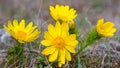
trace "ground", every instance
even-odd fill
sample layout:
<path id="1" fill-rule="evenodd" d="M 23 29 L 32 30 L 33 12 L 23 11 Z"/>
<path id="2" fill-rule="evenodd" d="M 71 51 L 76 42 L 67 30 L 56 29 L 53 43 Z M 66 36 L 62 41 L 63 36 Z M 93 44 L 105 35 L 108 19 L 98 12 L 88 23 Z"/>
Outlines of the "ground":
<path id="1" fill-rule="evenodd" d="M 49 6 L 52 5 L 60 4 L 63 5 L 68 5 L 76 10 L 78 15 L 76 19 L 77 23 L 78 22 L 80 23 L 78 24 L 81 28 L 80 30 L 81 36 L 83 33 L 83 35 L 92 27 L 96 25 L 98 19 L 103 18 L 105 18 L 106 21 L 110 21 L 114 22 L 115 26 L 117 29 L 117 31 L 114 37 L 105 39 L 103 38 L 104 41 L 100 41 L 93 44 L 93 46 L 87 48 L 91 51 L 85 53 L 85 57 L 91 57 L 87 60 L 93 60 L 93 62 L 91 62 L 88 64 L 88 68 L 94 68 L 99 67 L 106 68 L 109 66 L 112 68 L 119 68 L 120 66 L 120 0 L 64 0 L 66 1 L 62 0 L 0 0 L 0 63 L 1 65 L 4 60 L 3 59 L 6 55 L 6 50 L 12 47 L 14 43 L 10 43 L 10 42 L 14 42 L 12 38 L 8 35 L 6 33 L 3 29 L 3 24 L 7 24 L 7 20 L 12 20 L 15 18 L 19 20 L 24 19 L 28 22 L 33 20 L 34 24 L 39 25 L 39 29 L 41 28 L 41 25 L 39 24 L 43 24 L 44 22 L 44 26 L 42 26 L 44 29 L 44 31 L 47 27 L 45 26 L 49 23 L 53 22 L 53 20 L 50 15 L 49 12 Z M 100 62 L 97 63 L 99 64 L 94 64 L 96 63 L 98 58 L 101 58 Z M 82 60 L 80 61 L 84 61 L 84 59 L 80 59 Z M 65 68 L 67 67 L 70 68 L 67 65 Z M 110 62 L 110 63 L 108 62 L 109 60 Z M 82 57 L 84 58 L 84 56 Z M 82 31 L 83 30 L 85 31 Z"/>

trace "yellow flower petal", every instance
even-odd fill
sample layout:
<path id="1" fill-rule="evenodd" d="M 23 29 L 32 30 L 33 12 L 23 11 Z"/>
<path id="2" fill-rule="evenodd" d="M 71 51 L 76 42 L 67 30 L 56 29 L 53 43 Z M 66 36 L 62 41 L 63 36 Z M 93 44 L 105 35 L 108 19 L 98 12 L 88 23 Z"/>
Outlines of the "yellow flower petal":
<path id="1" fill-rule="evenodd" d="M 104 18 L 100 18 L 102 19 L 98 20 L 97 24 L 97 28 L 103 25 L 104 21 Z"/>
<path id="2" fill-rule="evenodd" d="M 52 45 L 50 41 L 46 40 L 42 40 L 41 43 L 42 45 L 47 46 L 51 46 Z"/>
<path id="3" fill-rule="evenodd" d="M 8 20 L 8 27 L 11 31 L 12 30 L 14 29 L 13 25 L 12 25 L 10 20 Z"/>
<path id="4" fill-rule="evenodd" d="M 21 21 L 19 25 L 20 28 L 23 29 L 24 29 L 25 25 L 25 20 L 24 19 L 22 20 Z"/>
<path id="5" fill-rule="evenodd" d="M 54 7 L 52 6 L 49 7 L 50 11 L 54 11 Z"/>
<path id="6" fill-rule="evenodd" d="M 75 53 L 75 48 L 71 46 L 65 45 L 65 47 L 69 52 L 74 53 Z"/>
<path id="7" fill-rule="evenodd" d="M 51 47 L 45 48 L 42 52 L 42 54 L 47 55 L 52 54 L 57 51 L 55 47 L 53 46 L 49 46 Z"/>
<path id="8" fill-rule="evenodd" d="M 79 43 L 78 42 L 76 39 L 76 35 L 75 34 L 71 34 L 70 36 L 65 38 L 65 44 L 70 46 L 77 47 L 75 46 Z"/>
<path id="9" fill-rule="evenodd" d="M 29 29 L 30 31 L 33 24 L 33 22 L 31 22 L 26 26 L 25 30 L 29 31 Z"/>
<path id="10" fill-rule="evenodd" d="M 116 28 L 114 28 L 108 33 L 104 35 L 111 37 L 115 34 L 113 33 L 116 32 Z"/>
<path id="11" fill-rule="evenodd" d="M 58 61 L 62 63 L 63 64 L 65 64 L 65 49 L 63 48 L 61 49 L 59 49 L 59 57 Z"/>
<path id="12" fill-rule="evenodd" d="M 35 26 L 31 28 L 25 31 L 31 34 L 37 27 L 38 26 Z"/>
<path id="13" fill-rule="evenodd" d="M 10 29 L 4 25 L 3 24 L 4 29 L 9 33 L 14 36 L 13 34 L 15 33 L 10 30 L 12 29 Z"/>
<path id="14" fill-rule="evenodd" d="M 58 49 L 56 49 L 54 53 L 52 53 L 49 57 L 49 61 L 52 62 L 56 60 L 58 55 Z"/>
<path id="15" fill-rule="evenodd" d="M 61 67 L 62 67 L 62 63 L 60 62 L 58 62 L 58 66 Z"/>
<path id="16" fill-rule="evenodd" d="M 55 28 L 52 24 L 49 24 L 48 27 L 48 31 L 53 38 L 55 38 L 57 36 Z"/>
<path id="17" fill-rule="evenodd" d="M 14 19 L 13 21 L 13 25 L 16 26 L 18 26 L 18 20 Z"/>
<path id="18" fill-rule="evenodd" d="M 66 50 L 65 51 L 65 56 L 66 60 L 71 61 L 71 57 L 70 53 Z"/>
<path id="19" fill-rule="evenodd" d="M 69 35 L 69 31 L 68 33 L 69 29 L 68 24 L 67 23 L 63 23 L 61 27 L 61 37 L 65 37 Z"/>
<path id="20" fill-rule="evenodd" d="M 104 24 L 103 25 L 101 28 L 101 29 L 105 29 L 103 30 L 110 32 L 108 31 L 112 31 L 111 30 L 114 26 L 115 25 L 111 22 L 107 22 Z M 108 27 L 109 27 L 109 28 L 108 29 Z"/>
<path id="21" fill-rule="evenodd" d="M 53 39 L 49 33 L 50 32 L 45 31 L 44 34 L 44 38 L 49 41 L 52 41 Z"/>
<path id="22" fill-rule="evenodd" d="M 71 46 L 76 47 L 76 46 L 78 43 L 78 41 L 76 40 L 72 41 L 66 41 L 66 43 L 64 44 Z"/>
<path id="23" fill-rule="evenodd" d="M 110 32 L 111 33 L 113 33 L 117 31 L 117 29 L 116 28 L 112 28 Z"/>
<path id="24" fill-rule="evenodd" d="M 56 27 L 55 25 L 57 37 L 58 36 L 62 35 L 61 34 L 61 27 L 59 22 L 56 22 Z"/>
<path id="25" fill-rule="evenodd" d="M 75 34 L 71 34 L 70 37 L 71 38 L 69 39 L 76 40 L 76 35 Z"/>
<path id="26" fill-rule="evenodd" d="M 63 22 L 62 26 L 61 24 L 61 29 L 64 31 L 68 31 L 69 29 L 68 23 Z"/>
<path id="27" fill-rule="evenodd" d="M 32 33 L 28 35 L 30 36 L 26 37 L 25 41 L 29 41 L 27 42 L 33 41 L 39 37 L 40 31 L 36 30 Z"/>

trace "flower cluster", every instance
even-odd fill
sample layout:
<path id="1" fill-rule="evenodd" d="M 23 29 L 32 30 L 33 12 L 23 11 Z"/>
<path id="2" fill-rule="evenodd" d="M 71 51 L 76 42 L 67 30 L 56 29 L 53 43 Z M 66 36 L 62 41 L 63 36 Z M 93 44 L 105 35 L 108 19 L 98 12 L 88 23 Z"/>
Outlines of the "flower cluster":
<path id="1" fill-rule="evenodd" d="M 56 5 L 55 7 L 51 6 L 50 7 L 50 13 L 52 17 L 55 21 L 55 26 L 51 24 L 48 25 L 48 30 L 44 32 L 44 40 L 43 38 L 40 42 L 43 46 L 47 47 L 41 52 L 43 55 L 49 56 L 49 62 L 53 62 L 57 61 L 59 67 L 63 67 L 61 66 L 67 62 L 65 61 L 71 61 L 72 59 L 71 53 L 73 53 L 79 54 L 79 52 L 83 51 L 86 47 L 90 45 L 95 41 L 101 38 L 102 37 L 109 37 L 114 36 L 115 31 L 116 33 L 116 28 L 114 27 L 114 23 L 109 21 L 108 21 L 104 23 L 104 19 L 103 18 L 99 20 L 98 21 L 96 26 L 93 30 L 88 33 L 87 32 L 87 36 L 85 36 L 85 40 L 83 39 L 82 38 L 82 42 L 79 40 L 81 43 L 85 43 L 84 44 L 80 44 L 81 47 L 80 48 L 77 53 L 76 53 L 75 49 L 76 47 L 79 43 L 77 39 L 77 38 L 79 39 L 81 37 L 76 37 L 78 36 L 74 33 L 71 34 L 70 31 L 71 28 L 76 24 L 74 20 L 76 18 L 77 14 L 76 15 L 76 10 L 66 5 L 67 6 L 61 5 Z M 36 40 L 39 36 L 40 32 L 37 28 L 37 26 L 33 26 L 33 22 L 29 22 L 27 26 L 26 27 L 26 23 L 24 19 L 19 22 L 21 23 L 17 22 L 19 21 L 15 19 L 14 18 L 13 23 L 9 20 L 8 21 L 8 26 L 4 25 L 4 29 L 14 38 L 21 44 L 28 42 L 32 42 Z"/>
<path id="2" fill-rule="evenodd" d="M 77 44 L 78 44 L 78 40 L 76 40 L 76 34 L 70 34 L 69 31 L 69 27 L 71 28 L 74 24 L 74 20 L 77 15 L 76 13 L 76 9 L 75 11 L 72 7 L 71 10 L 69 6 L 65 6 L 61 5 L 60 7 L 60 5 L 56 5 L 55 8 L 52 6 L 50 6 L 50 13 L 53 18 L 56 22 L 55 28 L 53 25 L 49 24 L 48 27 L 48 32 L 45 32 L 44 35 L 44 40 L 41 41 L 41 44 L 45 46 L 47 46 L 47 48 L 42 51 L 42 54 L 47 55 L 49 55 L 49 61 L 52 62 L 56 60 L 58 57 L 58 66 L 61 67 L 63 63 L 64 65 L 66 60 L 68 61 L 71 61 L 71 57 L 70 53 L 75 53 L 75 49 Z"/>

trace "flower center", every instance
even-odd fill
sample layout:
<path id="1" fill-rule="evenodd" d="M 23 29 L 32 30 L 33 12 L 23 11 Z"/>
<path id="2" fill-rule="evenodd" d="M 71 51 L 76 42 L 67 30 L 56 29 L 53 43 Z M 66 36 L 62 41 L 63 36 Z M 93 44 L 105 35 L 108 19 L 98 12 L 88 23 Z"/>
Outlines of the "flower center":
<path id="1" fill-rule="evenodd" d="M 27 34 L 26 32 L 22 31 L 18 31 L 16 34 L 16 37 L 17 35 L 18 39 L 22 39 L 21 40 L 25 38 L 26 38 Z"/>
<path id="2" fill-rule="evenodd" d="M 62 48 L 63 47 L 65 42 L 64 42 L 63 38 L 59 37 L 56 37 L 52 42 L 53 45 L 57 48 Z"/>

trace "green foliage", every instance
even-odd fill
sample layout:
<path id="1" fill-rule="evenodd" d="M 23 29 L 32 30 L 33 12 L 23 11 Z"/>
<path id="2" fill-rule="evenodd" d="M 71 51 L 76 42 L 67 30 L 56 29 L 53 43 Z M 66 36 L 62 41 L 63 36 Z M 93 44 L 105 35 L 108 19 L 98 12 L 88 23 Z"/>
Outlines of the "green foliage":
<path id="1" fill-rule="evenodd" d="M 7 54 L 12 56 L 14 55 L 18 55 L 20 54 L 18 53 L 23 54 L 24 50 L 23 52 L 23 47 L 21 46 L 15 46 L 15 47 L 8 50 L 7 53 Z"/>
<path id="2" fill-rule="evenodd" d="M 87 35 L 82 38 L 80 37 L 79 41 L 80 39 L 79 43 L 80 41 L 80 48 L 77 54 L 76 55 L 83 51 L 84 49 L 94 43 L 95 41 L 100 39 L 101 38 L 98 34 L 96 30 L 97 29 L 93 29 L 87 33 Z"/>
<path id="3" fill-rule="evenodd" d="M 90 45 L 96 41 L 97 40 L 101 38 L 98 34 L 96 30 L 97 29 L 92 29 L 94 30 L 90 31 L 86 37 L 86 45 Z"/>
<path id="4" fill-rule="evenodd" d="M 36 68 L 43 68 L 43 62 L 44 58 L 40 56 L 38 56 L 37 59 L 37 63 Z"/>
<path id="5" fill-rule="evenodd" d="M 78 31 L 74 28 L 70 28 L 69 31 L 70 34 L 76 34 L 77 32 Z"/>
<path id="6" fill-rule="evenodd" d="M 24 53 L 24 46 L 22 45 L 18 45 L 16 46 L 15 46 L 7 51 L 8 57 L 8 66 L 12 67 L 17 65 L 18 64 L 22 65 L 23 64 L 24 56 L 25 58 Z M 13 65 L 12 66 L 12 64 L 13 64 Z"/>

